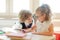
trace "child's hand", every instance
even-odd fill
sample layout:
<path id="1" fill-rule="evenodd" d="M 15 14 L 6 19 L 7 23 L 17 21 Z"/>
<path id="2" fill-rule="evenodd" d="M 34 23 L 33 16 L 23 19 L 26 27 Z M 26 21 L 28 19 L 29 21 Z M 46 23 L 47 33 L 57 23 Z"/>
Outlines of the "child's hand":
<path id="1" fill-rule="evenodd" d="M 37 32 L 32 32 L 32 34 L 37 34 Z"/>
<path id="2" fill-rule="evenodd" d="M 17 30 L 22 31 L 22 29 L 14 29 Z"/>
<path id="3" fill-rule="evenodd" d="M 32 34 L 35 34 L 35 32 L 32 32 Z"/>
<path id="4" fill-rule="evenodd" d="M 20 30 L 24 33 L 25 33 L 29 32 L 25 29 Z"/>
<path id="5" fill-rule="evenodd" d="M 25 29 L 24 28 L 23 32 L 26 33 L 29 31 Z"/>

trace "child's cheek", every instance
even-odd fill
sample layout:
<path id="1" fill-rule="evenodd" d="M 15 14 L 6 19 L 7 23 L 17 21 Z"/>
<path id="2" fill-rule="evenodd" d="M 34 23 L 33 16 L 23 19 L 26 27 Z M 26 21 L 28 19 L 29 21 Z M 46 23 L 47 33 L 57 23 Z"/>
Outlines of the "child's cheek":
<path id="1" fill-rule="evenodd" d="M 32 22 L 32 19 L 30 19 L 29 22 Z"/>
<path id="2" fill-rule="evenodd" d="M 38 19 L 41 21 L 45 20 L 41 17 Z"/>

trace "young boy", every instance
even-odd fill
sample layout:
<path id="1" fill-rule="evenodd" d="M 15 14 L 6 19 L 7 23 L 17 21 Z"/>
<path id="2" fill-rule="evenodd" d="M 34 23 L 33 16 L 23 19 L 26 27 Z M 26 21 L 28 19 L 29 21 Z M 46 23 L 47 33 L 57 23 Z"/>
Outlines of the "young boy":
<path id="1" fill-rule="evenodd" d="M 16 23 L 13 27 L 13 29 L 19 29 L 23 31 L 24 32 L 30 32 L 31 30 L 32 25 L 33 26 L 32 13 L 27 10 L 21 10 L 19 14 L 19 22 Z"/>

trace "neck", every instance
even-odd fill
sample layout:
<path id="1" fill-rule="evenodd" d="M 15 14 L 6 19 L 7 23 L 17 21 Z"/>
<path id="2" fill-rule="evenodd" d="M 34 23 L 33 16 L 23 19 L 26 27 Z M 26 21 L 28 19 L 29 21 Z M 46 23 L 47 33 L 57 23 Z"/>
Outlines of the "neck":
<path id="1" fill-rule="evenodd" d="M 42 23 L 45 21 L 42 21 L 38 20 Z"/>
<path id="2" fill-rule="evenodd" d="M 41 21 L 42 24 L 44 21 Z"/>
<path id="3" fill-rule="evenodd" d="M 30 24 L 27 22 L 25 22 L 25 24 Z"/>

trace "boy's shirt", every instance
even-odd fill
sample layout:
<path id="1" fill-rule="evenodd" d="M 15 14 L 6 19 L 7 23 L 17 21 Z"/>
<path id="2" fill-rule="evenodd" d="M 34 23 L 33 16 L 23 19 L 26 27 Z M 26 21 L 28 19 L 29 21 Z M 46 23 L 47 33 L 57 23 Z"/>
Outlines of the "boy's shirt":
<path id="1" fill-rule="evenodd" d="M 20 21 L 16 22 L 12 27 L 14 29 L 22 29 L 22 25 L 18 22 Z"/>
<path id="2" fill-rule="evenodd" d="M 34 24 L 34 19 L 32 23 L 30 23 L 27 27 L 25 23 L 23 23 L 19 22 L 19 21 L 15 23 L 16 24 L 11 27 L 14 29 L 24 29 L 31 28 Z"/>
<path id="3" fill-rule="evenodd" d="M 22 29 L 24 29 L 31 28 L 32 24 L 33 23 L 28 24 L 28 25 L 24 23 L 19 23 L 22 25 Z"/>

